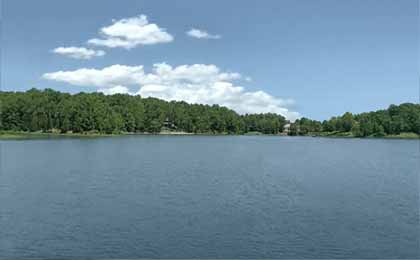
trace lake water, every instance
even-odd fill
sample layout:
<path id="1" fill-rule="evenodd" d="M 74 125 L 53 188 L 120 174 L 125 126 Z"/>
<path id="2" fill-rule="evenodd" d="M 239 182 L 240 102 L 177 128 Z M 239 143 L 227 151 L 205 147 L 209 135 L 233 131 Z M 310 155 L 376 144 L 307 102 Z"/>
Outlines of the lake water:
<path id="1" fill-rule="evenodd" d="M 117 258 L 310 258 L 420 258 L 419 192 L 420 140 L 342 139 L 254 136 L 127 136 L 123 137 L 81 139 L 71 138 L 43 140 L 1 141 L 0 204 L 0 257 L 50 257 L 83 256 Z"/>

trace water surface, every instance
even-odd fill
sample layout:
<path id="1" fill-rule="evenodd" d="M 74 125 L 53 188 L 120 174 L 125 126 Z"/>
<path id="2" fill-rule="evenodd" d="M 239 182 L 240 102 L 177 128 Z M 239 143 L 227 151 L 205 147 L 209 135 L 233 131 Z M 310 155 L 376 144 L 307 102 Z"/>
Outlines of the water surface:
<path id="1" fill-rule="evenodd" d="M 81 256 L 123 258 L 133 257 L 154 258 L 414 258 L 420 258 L 419 189 L 419 140 L 341 139 L 286 137 L 217 136 L 128 136 L 122 137 L 83 139 L 68 138 L 44 140 L 0 141 L 1 156 L 0 189 L 0 257 L 52 257 Z"/>

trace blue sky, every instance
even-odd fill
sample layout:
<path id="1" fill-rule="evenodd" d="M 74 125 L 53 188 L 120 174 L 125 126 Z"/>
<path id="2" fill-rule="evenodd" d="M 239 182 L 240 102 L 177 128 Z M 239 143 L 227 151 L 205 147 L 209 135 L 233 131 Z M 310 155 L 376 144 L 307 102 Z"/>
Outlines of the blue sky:
<path id="1" fill-rule="evenodd" d="M 329 0 L 205 1 L 142 1 L 138 0 L 108 1 L 59 1 L 45 0 L 41 1 L 3 0 L 2 39 L 2 90 L 25 90 L 33 87 L 50 88 L 68 92 L 121 90 L 169 99 L 185 99 L 190 102 L 221 103 L 241 112 L 284 112 L 290 117 L 298 115 L 321 120 L 349 111 L 356 113 L 388 107 L 391 103 L 418 102 L 418 65 L 419 5 L 417 0 L 349 0 L 345 1 Z M 127 25 L 124 21 L 139 21 L 141 13 L 147 17 L 147 25 L 153 24 L 157 27 L 158 42 L 146 44 L 135 42 L 133 47 L 113 47 L 86 43 L 89 39 L 115 40 L 114 36 L 99 33 L 101 28 L 122 29 L 110 27 L 116 23 Z M 102 50 L 106 55 L 85 59 L 76 59 L 51 51 L 59 47 L 81 47 L 95 51 Z M 193 28 L 208 32 L 218 39 L 193 38 L 185 33 Z M 105 70 L 122 72 L 121 80 L 111 80 Z M 82 72 L 85 79 L 76 82 L 74 78 L 80 78 Z M 70 73 L 64 75 L 52 74 L 59 71 Z M 153 64 L 159 64 L 153 71 Z M 131 18 L 138 20 L 120 20 Z M 111 67 L 117 64 L 123 67 Z"/>

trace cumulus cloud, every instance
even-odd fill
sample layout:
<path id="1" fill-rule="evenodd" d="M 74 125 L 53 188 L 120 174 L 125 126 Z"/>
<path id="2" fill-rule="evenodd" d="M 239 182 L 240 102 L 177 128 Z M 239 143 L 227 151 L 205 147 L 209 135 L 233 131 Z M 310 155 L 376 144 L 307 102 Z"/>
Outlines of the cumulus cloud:
<path id="1" fill-rule="evenodd" d="M 123 86 L 118 85 L 110 88 L 102 88 L 98 89 L 98 92 L 101 92 L 105 94 L 105 95 L 122 94 L 131 94 L 128 88 Z"/>
<path id="2" fill-rule="evenodd" d="M 193 28 L 185 33 L 187 34 L 187 35 L 194 38 L 201 39 L 220 39 L 221 37 L 220 35 L 216 35 L 210 34 L 207 32 L 206 31 Z"/>
<path id="3" fill-rule="evenodd" d="M 119 64 L 106 67 L 101 70 L 90 68 L 83 68 L 73 71 L 59 71 L 51 73 L 45 73 L 42 77 L 46 79 L 63 82 L 78 86 L 90 86 L 104 88 L 109 88 L 117 86 L 128 85 L 134 85 L 139 84 L 139 81 L 144 77 L 144 73 L 143 66 L 132 66 L 118 65 Z"/>
<path id="4" fill-rule="evenodd" d="M 82 47 L 59 47 L 54 49 L 53 48 L 52 52 L 58 54 L 68 57 L 76 59 L 83 59 L 88 60 L 94 57 L 98 57 L 103 56 L 107 53 L 101 50 L 97 50 L 89 49 Z"/>
<path id="5" fill-rule="evenodd" d="M 72 71 L 60 71 L 51 73 L 47 73 L 42 76 L 46 79 L 63 82 L 79 86 L 91 86 L 96 87 L 98 91 L 104 92 L 105 94 L 126 93 L 134 95 L 140 95 L 144 97 L 156 97 L 169 101 L 173 100 L 180 101 L 185 101 L 189 103 L 211 104 L 216 104 L 228 107 L 236 111 L 241 114 L 250 113 L 265 113 L 269 112 L 281 114 L 292 121 L 300 116 L 297 112 L 290 111 L 288 107 L 294 102 L 292 100 L 275 97 L 263 91 L 248 91 L 235 83 L 244 79 L 241 74 L 233 72 L 223 72 L 215 65 L 196 64 L 173 67 L 165 63 L 154 64 L 150 72 L 146 73 L 143 66 L 136 66 L 114 65 L 102 69 L 84 68 Z M 139 87 L 138 91 L 130 91 L 128 87 Z"/>
<path id="6" fill-rule="evenodd" d="M 160 43 L 165 43 L 173 41 L 173 36 L 168 33 L 164 29 L 153 23 L 149 23 L 146 15 L 141 15 L 136 17 L 126 18 L 119 20 L 113 20 L 113 23 L 109 26 L 104 27 L 100 29 L 101 38 L 95 38 L 88 40 L 89 44 L 100 46 L 104 46 L 112 48 L 120 47 L 130 49 L 142 45 L 150 45 Z"/>

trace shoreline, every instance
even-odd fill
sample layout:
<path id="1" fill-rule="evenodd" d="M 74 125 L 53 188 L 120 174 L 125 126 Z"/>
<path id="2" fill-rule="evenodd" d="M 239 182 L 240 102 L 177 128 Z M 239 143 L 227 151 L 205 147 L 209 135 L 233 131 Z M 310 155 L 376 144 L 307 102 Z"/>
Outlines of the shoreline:
<path id="1" fill-rule="evenodd" d="M 71 137 L 78 138 L 85 138 L 108 137 L 114 137 L 136 135 L 195 135 L 194 133 L 174 132 L 162 132 L 158 133 L 138 132 L 130 132 L 112 133 L 110 134 L 94 132 L 74 133 L 45 132 L 31 132 L 9 131 L 0 131 L 0 140 L 15 139 L 38 139 L 55 138 L 66 137 L 73 138 Z"/>
<path id="2" fill-rule="evenodd" d="M 179 131 L 162 131 L 158 133 L 140 132 L 125 132 L 109 134 L 96 132 L 74 133 L 43 132 L 30 132 L 8 131 L 0 131 L 0 140 L 25 140 L 38 139 L 61 138 L 86 138 L 109 137 L 134 136 L 134 135 L 165 136 L 265 136 L 288 137 L 297 137 L 342 138 L 375 139 L 411 139 L 413 140 L 420 139 L 420 135 L 413 133 L 402 133 L 398 135 L 373 136 L 359 137 L 346 133 L 309 133 L 305 135 L 298 135 L 294 136 L 282 134 L 272 134 L 254 133 L 256 132 L 240 134 L 218 133 L 191 133 Z"/>
<path id="3" fill-rule="evenodd" d="M 377 136 L 373 135 L 369 136 L 356 136 L 354 135 L 350 132 L 321 132 L 317 133 L 311 132 L 310 133 L 303 135 L 294 135 L 297 136 L 318 137 L 325 138 L 343 138 L 356 139 L 354 138 L 361 139 L 411 139 L 413 140 L 420 139 L 420 135 L 415 133 L 409 132 L 400 133 L 399 135 L 389 135 Z"/>
<path id="4" fill-rule="evenodd" d="M 47 132 L 32 132 L 10 131 L 0 131 L 0 140 L 20 140 L 37 139 L 60 138 L 88 138 L 111 137 L 134 136 L 138 135 L 139 136 L 222 136 L 235 135 L 237 134 L 219 133 L 192 133 L 177 131 L 169 132 L 171 131 L 162 131 L 158 133 L 144 132 L 130 132 L 112 133 L 110 134 L 94 132 L 74 133 Z"/>

